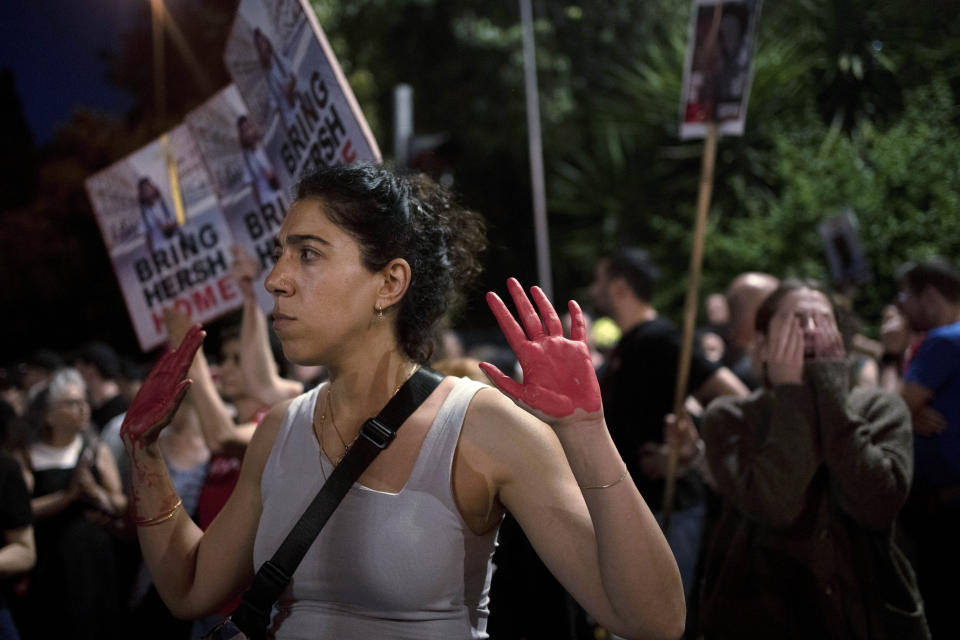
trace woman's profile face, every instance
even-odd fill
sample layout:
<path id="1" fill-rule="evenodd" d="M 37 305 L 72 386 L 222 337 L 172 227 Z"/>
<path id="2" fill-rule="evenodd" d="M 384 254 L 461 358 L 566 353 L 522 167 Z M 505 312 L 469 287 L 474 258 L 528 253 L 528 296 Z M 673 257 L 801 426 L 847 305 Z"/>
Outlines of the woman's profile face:
<path id="1" fill-rule="evenodd" d="M 51 398 L 47 414 L 47 422 L 53 430 L 63 433 L 79 433 L 89 425 L 90 415 L 90 408 L 81 385 L 76 384 L 67 384 L 63 389 L 62 393 L 56 398 Z"/>
<path id="2" fill-rule="evenodd" d="M 383 274 L 369 271 L 362 262 L 361 247 L 355 239 L 328 218 L 324 203 L 316 198 L 296 201 L 291 207 L 278 234 L 277 262 L 265 281 L 266 288 L 275 298 L 273 326 L 282 343 L 285 356 L 295 363 L 304 365 L 329 364 L 364 347 L 373 323 L 388 321 L 376 319 L 375 307 L 384 278 Z"/>

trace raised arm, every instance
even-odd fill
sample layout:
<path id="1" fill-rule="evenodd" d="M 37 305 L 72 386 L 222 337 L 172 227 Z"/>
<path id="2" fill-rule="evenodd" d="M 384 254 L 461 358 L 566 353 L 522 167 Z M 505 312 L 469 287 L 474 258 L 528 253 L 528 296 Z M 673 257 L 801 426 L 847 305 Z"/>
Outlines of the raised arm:
<path id="1" fill-rule="evenodd" d="M 682 586 L 676 563 L 653 515 L 635 487 L 611 439 L 603 418 L 599 387 L 585 340 L 585 324 L 577 303 L 569 302 L 572 325 L 570 339 L 564 337 L 560 319 L 539 287 L 531 290 L 540 313 L 539 317 L 515 278 L 507 283 L 524 328 L 519 325 L 496 294 L 488 294 L 487 301 L 523 369 L 524 383 L 517 383 L 487 362 L 480 367 L 500 390 L 528 413 L 493 409 L 487 418 L 516 427 L 514 437 L 497 452 L 505 462 L 498 490 L 501 501 L 517 519 L 540 556 L 560 581 L 599 622 L 617 634 L 632 638 L 676 638 L 683 633 L 685 611 Z M 552 426 L 551 432 L 532 416 Z"/>
<path id="2" fill-rule="evenodd" d="M 212 454 L 231 452 L 242 453 L 250 442 L 257 425 L 252 423 L 236 425 L 217 389 L 206 358 L 202 350 L 198 350 L 189 368 L 189 376 L 192 382 L 190 391 L 186 397 L 187 402 L 197 413 L 205 443 Z M 171 346 L 178 346 L 191 326 L 190 321 L 182 311 L 171 307 L 164 311 L 164 320 L 167 328 Z"/>
<path id="3" fill-rule="evenodd" d="M 259 478 L 272 444 L 273 424 L 279 424 L 279 416 L 269 415 L 248 449 L 237 486 L 226 504 L 206 532 L 202 532 L 184 512 L 169 475 L 157 442 L 160 431 L 168 424 L 182 401 L 190 385 L 185 376 L 204 336 L 199 326 L 193 326 L 178 347 L 165 354 L 150 373 L 128 410 L 120 432 L 131 461 L 133 512 L 144 560 L 164 601 L 174 614 L 182 618 L 196 618 L 214 611 L 247 585 L 253 574 L 252 550 L 260 509 Z"/>
<path id="4" fill-rule="evenodd" d="M 265 315 L 259 306 L 254 290 L 254 285 L 258 271 L 256 263 L 251 256 L 238 247 L 234 247 L 232 251 L 233 255 L 233 263 L 231 269 L 244 298 L 240 335 L 241 349 L 241 371 L 250 393 L 268 407 L 303 393 L 303 386 L 300 382 L 283 378 L 279 375 L 270 345 L 268 330 Z"/>

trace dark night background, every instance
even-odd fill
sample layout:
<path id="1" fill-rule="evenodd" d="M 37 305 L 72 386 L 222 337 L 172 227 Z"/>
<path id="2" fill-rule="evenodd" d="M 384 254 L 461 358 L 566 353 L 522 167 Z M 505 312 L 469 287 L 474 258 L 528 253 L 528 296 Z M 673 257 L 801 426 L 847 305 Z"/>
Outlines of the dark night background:
<path id="1" fill-rule="evenodd" d="M 960 164 L 960 20 L 960 0 L 813 0 L 795 3 L 765 3 L 760 21 L 746 130 L 743 137 L 720 140 L 700 295 L 723 290 L 735 274 L 748 270 L 829 279 L 817 225 L 848 209 L 857 216 L 871 282 L 845 292 L 874 337 L 882 307 L 896 295 L 895 270 L 906 259 L 960 255 Z M 132 356 L 140 352 L 83 186 L 83 180 L 149 142 L 182 120 L 184 114 L 229 83 L 221 52 L 238 0 L 163 0 L 209 78 L 199 83 L 169 37 L 165 37 L 165 104 L 158 114 L 154 90 L 149 0 L 8 0 L 0 5 L 0 165 L 0 363 L 12 363 L 40 345 L 67 351 L 89 338 L 104 338 Z M 702 144 L 676 138 L 690 2 L 671 0 L 593 0 L 589 3 L 533 0 L 555 303 L 574 297 L 590 310 L 586 291 L 597 256 L 618 245 L 648 247 L 663 273 L 653 304 L 665 315 L 678 320 L 685 292 Z M 486 273 L 457 327 L 496 331 L 480 294 L 487 289 L 501 290 L 508 274 L 532 285 L 536 277 L 518 3 L 514 0 L 311 0 L 318 16 L 385 157 L 392 158 L 392 90 L 401 81 L 413 85 L 416 133 L 443 133 L 447 142 L 423 158 L 425 167 L 452 172 L 463 202 L 484 214 L 490 226 Z"/>

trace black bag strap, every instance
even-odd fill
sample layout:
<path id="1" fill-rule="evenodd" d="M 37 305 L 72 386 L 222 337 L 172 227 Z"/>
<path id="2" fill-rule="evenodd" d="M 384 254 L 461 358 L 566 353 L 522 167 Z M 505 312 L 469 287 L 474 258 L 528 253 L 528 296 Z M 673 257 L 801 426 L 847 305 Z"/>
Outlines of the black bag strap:
<path id="1" fill-rule="evenodd" d="M 433 391 L 443 379 L 443 375 L 422 366 L 405 382 L 377 416 L 366 421 L 362 427 L 358 438 L 331 474 L 311 503 L 272 557 L 259 568 L 249 590 L 243 595 L 241 603 L 231 616 L 232 622 L 252 640 L 264 638 L 273 605 L 286 587 L 304 556 L 326 522 L 356 480 L 377 455 L 392 442 L 399 427 Z"/>

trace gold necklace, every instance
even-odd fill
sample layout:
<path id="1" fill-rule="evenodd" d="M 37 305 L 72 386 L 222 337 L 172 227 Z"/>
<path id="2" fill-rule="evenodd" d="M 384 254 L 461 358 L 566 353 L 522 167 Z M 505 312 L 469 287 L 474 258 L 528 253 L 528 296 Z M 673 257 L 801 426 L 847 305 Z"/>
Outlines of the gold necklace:
<path id="1" fill-rule="evenodd" d="M 350 443 L 348 445 L 343 438 L 335 421 L 335 417 L 332 406 L 332 384 L 328 389 L 327 400 L 328 400 L 327 404 L 331 417 L 331 423 L 343 448 L 341 455 L 334 462 L 334 467 L 342 461 L 346 454 L 356 441 L 361 433 L 359 431 Z"/>
<path id="2" fill-rule="evenodd" d="M 326 456 L 329 461 L 329 456 L 327 456 L 324 446 L 324 429 L 326 414 L 326 408 L 320 417 L 319 426 L 319 442 L 322 454 L 322 456 Z M 320 466 L 324 478 L 324 482 L 326 482 L 327 478 L 322 459 Z"/>
<path id="3" fill-rule="evenodd" d="M 335 421 L 335 417 L 332 405 L 332 382 L 328 384 L 328 388 L 326 408 L 321 415 L 319 427 L 320 444 L 322 452 L 332 461 L 335 467 L 342 461 L 349 450 L 356 442 L 361 432 L 357 433 L 348 445 L 343 438 Z M 331 418 L 331 423 L 339 440 L 343 448 L 341 455 L 334 461 L 327 453 L 324 446 L 324 428 L 327 411 L 329 411 Z M 405 377 L 403 381 L 396 386 L 391 397 L 396 395 L 405 382 L 416 373 L 420 366 L 419 364 L 415 364 L 409 375 Z"/>

